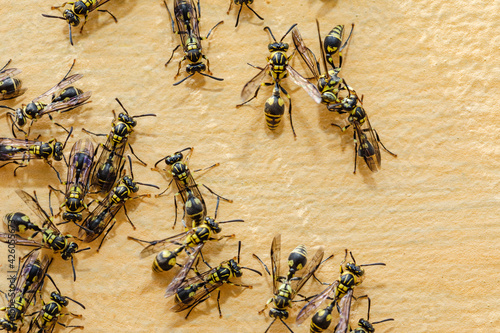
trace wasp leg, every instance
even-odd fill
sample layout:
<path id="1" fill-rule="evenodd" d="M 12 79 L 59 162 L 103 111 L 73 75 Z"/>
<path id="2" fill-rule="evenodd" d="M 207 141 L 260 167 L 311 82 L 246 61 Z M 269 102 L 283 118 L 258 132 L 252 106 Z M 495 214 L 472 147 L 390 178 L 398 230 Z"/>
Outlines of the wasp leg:
<path id="1" fill-rule="evenodd" d="M 96 252 L 100 252 L 99 251 L 102 245 L 104 240 L 108 234 L 114 226 L 116 223 L 116 219 L 112 219 L 114 220 L 112 225 L 111 226 L 106 232 L 101 240 L 101 241 L 96 251 Z"/>
<path id="2" fill-rule="evenodd" d="M 183 61 L 186 60 L 186 56 L 184 56 L 179 62 L 178 71 L 174 78 L 177 78 L 180 74 L 180 72 L 182 64 Z"/>
<path id="3" fill-rule="evenodd" d="M 107 10 L 97 10 L 100 12 L 106 12 L 114 19 L 115 23 L 117 23 L 117 19 L 116 18 L 112 13 Z"/>
<path id="4" fill-rule="evenodd" d="M 353 135 L 354 143 L 354 154 L 355 152 L 354 161 L 354 169 L 353 173 L 355 174 L 356 173 L 357 161 L 357 151 L 358 145 L 356 132 L 355 130 Z"/>
<path id="5" fill-rule="evenodd" d="M 234 0 L 230 0 L 230 5 L 227 11 L 227 14 L 228 16 L 231 9 L 233 1 Z"/>
<path id="6" fill-rule="evenodd" d="M 172 52 L 171 56 L 165 64 L 165 68 L 167 66 L 173 57 L 173 56 L 175 52 L 180 46 L 180 44 L 176 46 Z"/>
<path id="7" fill-rule="evenodd" d="M 289 114 L 290 122 L 292 129 L 292 131 L 295 138 L 296 136 L 296 135 L 293 124 L 292 119 L 292 101 L 291 97 L 288 93 L 282 86 L 277 83 L 276 83 L 279 87 L 280 89 L 285 95 L 289 100 L 290 105 L 289 106 Z"/>
<path id="8" fill-rule="evenodd" d="M 387 149 L 381 141 L 380 142 L 379 136 L 375 129 L 373 129 L 373 132 L 375 132 L 376 138 L 377 140 L 381 145 L 384 149 L 384 150 L 390 154 L 395 157 L 397 157 L 397 154 L 393 153 Z"/>
<path id="9" fill-rule="evenodd" d="M 218 22 L 215 26 L 210 29 L 206 37 L 202 39 L 208 39 L 212 31 L 219 25 L 225 22 L 223 21 L 219 21 L 221 22 Z"/>

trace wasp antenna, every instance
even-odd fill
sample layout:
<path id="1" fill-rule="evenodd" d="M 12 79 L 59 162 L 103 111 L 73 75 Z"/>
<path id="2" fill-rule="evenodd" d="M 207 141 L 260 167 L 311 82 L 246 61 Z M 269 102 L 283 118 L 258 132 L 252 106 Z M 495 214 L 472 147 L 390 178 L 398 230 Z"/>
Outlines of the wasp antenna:
<path id="1" fill-rule="evenodd" d="M 74 259 L 72 255 L 71 257 L 71 263 L 73 272 L 74 280 L 75 282 L 76 280 L 76 274 L 74 264 Z"/>
<path id="2" fill-rule="evenodd" d="M 84 305 L 81 303 L 67 296 L 64 297 L 79 305 L 84 309 L 86 309 Z"/>
<path id="3" fill-rule="evenodd" d="M 70 43 L 73 47 L 74 43 L 73 45 L 72 35 L 72 31 L 71 24 L 69 24 L 69 31 Z"/>
<path id="4" fill-rule="evenodd" d="M 137 184 L 145 186 L 153 187 L 157 189 L 160 189 L 157 185 L 144 183 L 138 182 L 134 182 Z"/>
<path id="5" fill-rule="evenodd" d="M 157 161 L 154 165 L 155 169 L 156 168 L 158 164 L 162 161 L 164 161 L 168 156 L 165 157 Z"/>
<path id="6" fill-rule="evenodd" d="M 9 59 L 5 66 L 0 69 L 0 71 L 2 71 L 11 63 L 12 59 Z"/>
<path id="7" fill-rule="evenodd" d="M 240 240 L 238 243 L 238 249 L 237 262 L 239 265 L 240 259 L 241 243 L 241 242 Z"/>
<path id="8" fill-rule="evenodd" d="M 61 81 L 65 80 L 68 76 L 72 70 L 76 62 L 76 59 L 74 59 L 72 64 L 68 72 L 67 73 Z"/>
<path id="9" fill-rule="evenodd" d="M 115 98 L 115 99 L 121 107 L 125 112 L 128 116 L 129 113 L 128 112 L 124 107 L 118 98 Z"/>
<path id="10" fill-rule="evenodd" d="M 203 73 L 199 73 L 202 75 L 213 79 L 218 81 L 222 81 L 225 79 L 221 78 L 219 78 Z"/>
<path id="11" fill-rule="evenodd" d="M 215 211 L 214 216 L 214 220 L 218 219 L 217 218 L 217 215 L 220 201 L 220 197 L 217 197 L 217 202 Z"/>
<path id="12" fill-rule="evenodd" d="M 132 168 L 132 163 L 130 155 L 127 155 L 129 162 L 130 170 L 131 178 L 134 179 Z"/>
<path id="13" fill-rule="evenodd" d="M 283 40 L 294 27 L 297 26 L 297 23 L 296 23 L 292 25 L 289 29 L 283 36 L 280 41 L 281 43 Z"/>
<path id="14" fill-rule="evenodd" d="M 373 266 L 377 265 L 386 266 L 386 264 L 384 263 L 374 263 L 370 264 L 365 264 L 359 265 L 363 267 L 368 266 Z"/>
<path id="15" fill-rule="evenodd" d="M 8 106 L 2 105 L 0 105 L 0 108 L 4 108 L 9 109 L 13 111 L 14 111 L 16 110 Z M 13 115 L 9 112 L 5 113 L 11 115 Z"/>
<path id="16" fill-rule="evenodd" d="M 251 268 L 245 267 L 241 266 L 243 267 L 240 267 L 240 268 L 249 270 L 258 274 L 261 276 L 262 276 L 262 273 L 256 270 Z"/>
<path id="17" fill-rule="evenodd" d="M 63 17 L 55 16 L 44 14 L 41 15 L 48 18 L 55 18 L 65 20 L 65 18 Z"/>
<path id="18" fill-rule="evenodd" d="M 67 142 L 71 135 L 73 131 L 73 127 L 71 127 L 69 133 L 68 131 L 68 135 L 63 145 L 63 150 L 66 146 Z"/>
<path id="19" fill-rule="evenodd" d="M 372 325 L 381 323 L 389 321 L 394 321 L 394 319 L 392 318 L 387 318 L 389 319 L 385 319 L 380 321 L 374 322 L 372 322 Z"/>
<path id="20" fill-rule="evenodd" d="M 173 86 L 176 86 L 180 84 L 186 80 L 194 75 L 194 73 L 181 80 L 173 84 Z"/>
<path id="21" fill-rule="evenodd" d="M 45 276 L 49 278 L 55 288 L 60 295 L 61 293 L 59 289 L 50 275 L 46 273 Z"/>
<path id="22" fill-rule="evenodd" d="M 271 36 L 274 42 L 276 42 L 276 40 L 273 34 L 272 33 L 272 32 L 269 26 L 265 26 L 263 30 L 267 31 Z"/>

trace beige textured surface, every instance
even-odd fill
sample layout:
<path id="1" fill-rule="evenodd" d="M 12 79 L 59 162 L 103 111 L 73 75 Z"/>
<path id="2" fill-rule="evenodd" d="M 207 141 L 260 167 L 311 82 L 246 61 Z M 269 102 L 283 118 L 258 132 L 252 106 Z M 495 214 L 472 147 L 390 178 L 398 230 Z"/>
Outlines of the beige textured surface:
<path id="1" fill-rule="evenodd" d="M 83 137 L 81 126 L 103 134 L 109 131 L 112 109 L 118 109 L 114 98 L 118 96 L 132 114 L 155 112 L 157 119 L 140 119 L 131 140 L 137 153 L 151 165 L 160 158 L 186 146 L 195 146 L 190 166 L 194 169 L 220 162 L 221 166 L 197 178 L 219 193 L 234 199 L 234 204 L 221 204 L 219 219 L 244 218 L 245 224 L 226 225 L 222 233 L 236 233 L 243 243 L 242 264 L 261 269 L 250 253 L 257 253 L 269 264 L 268 252 L 274 234 L 282 232 L 283 257 L 300 242 L 312 249 L 321 245 L 337 257 L 322 268 L 319 276 L 328 282 L 336 279 L 344 247 L 353 251 L 359 263 L 384 261 L 388 266 L 368 268 L 365 282 L 354 294 L 369 294 L 372 299 L 372 320 L 394 317 L 396 321 L 379 325 L 377 331 L 390 332 L 497 331 L 500 324 L 499 260 L 499 171 L 500 157 L 498 121 L 500 8 L 499 1 L 289 1 L 277 3 L 257 0 L 253 8 L 266 19 L 263 23 L 244 8 L 239 28 L 235 29 L 236 9 L 226 16 L 228 1 L 202 1 L 202 35 L 220 19 L 226 21 L 204 45 L 214 75 L 226 79 L 222 83 L 199 77 L 172 88 L 179 54 L 166 70 L 163 65 L 179 40 L 171 33 L 168 17 L 161 1 L 111 1 L 106 7 L 120 20 L 116 25 L 106 13 L 92 14 L 82 35 L 75 28 L 73 48 L 69 44 L 65 23 L 41 17 L 57 0 L 3 2 L 0 29 L 2 40 L 1 64 L 12 57 L 14 67 L 20 68 L 27 93 L 8 105 L 24 104 L 56 83 L 66 72 L 73 58 L 77 59 L 75 72 L 86 75 L 77 85 L 93 92 L 91 105 L 57 118 L 61 123 L 77 128 L 70 144 Z M 139 245 L 126 239 L 127 234 L 151 239 L 172 235 L 173 203 L 169 197 L 128 203 L 129 214 L 138 229 L 134 231 L 125 221 L 114 228 L 99 254 L 93 251 L 77 256 L 77 282 L 70 282 L 71 267 L 58 258 L 50 270 L 62 291 L 88 306 L 85 312 L 73 305 L 69 310 L 84 314 L 83 320 L 73 320 L 72 324 L 84 324 L 86 332 L 263 332 L 271 320 L 256 314 L 271 295 L 271 279 L 245 273 L 241 281 L 255 285 L 253 290 L 224 286 L 221 301 L 224 318 L 219 320 L 214 298 L 195 309 L 188 322 L 179 314 L 170 312 L 171 301 L 162 297 L 172 273 L 157 277 L 150 271 L 151 259 L 138 259 Z M 352 132 L 342 134 L 329 123 L 342 119 L 315 105 L 305 92 L 289 81 L 284 84 L 293 96 L 295 141 L 286 116 L 281 132 L 271 134 L 264 125 L 263 105 L 272 90 L 266 89 L 248 106 L 236 110 L 241 88 L 256 72 L 245 63 L 264 66 L 269 40 L 262 27 L 269 24 L 278 38 L 296 21 L 307 44 L 318 53 L 314 19 L 318 17 L 324 34 L 336 24 L 356 24 L 342 75 L 364 96 L 365 108 L 387 147 L 399 155 L 396 159 L 382 151 L 382 171 L 374 175 L 361 163 L 357 175 L 353 175 Z M 46 186 L 58 181 L 52 171 L 42 163 L 35 162 L 13 179 L 11 166 L 1 169 L 2 187 L 1 215 L 14 210 L 28 210 L 14 192 L 15 188 L 37 189 L 43 205 L 47 205 Z M 207 259 L 215 264 L 236 254 L 237 241 L 207 245 Z M 166 186 L 165 180 L 158 174 L 135 163 L 136 180 Z M 46 138 L 64 136 L 45 118 L 32 129 Z M 354 304 L 353 321 L 366 314 L 366 302 Z M 303 293 L 316 293 L 322 289 L 316 284 L 307 284 Z M 214 211 L 215 199 L 205 196 L 210 212 Z M 284 326 L 275 324 L 271 332 L 285 332 Z M 5 122 L 0 129 L 2 136 L 10 136 Z M 7 259 L 5 247 L 0 247 L 1 263 Z M 291 65 L 304 73 L 298 58 Z M 295 332 L 306 332 L 308 328 L 292 325 Z M 0 289 L 5 289 L 6 279 L 0 278 Z M 69 227 L 65 230 L 76 234 L 76 228 Z"/>

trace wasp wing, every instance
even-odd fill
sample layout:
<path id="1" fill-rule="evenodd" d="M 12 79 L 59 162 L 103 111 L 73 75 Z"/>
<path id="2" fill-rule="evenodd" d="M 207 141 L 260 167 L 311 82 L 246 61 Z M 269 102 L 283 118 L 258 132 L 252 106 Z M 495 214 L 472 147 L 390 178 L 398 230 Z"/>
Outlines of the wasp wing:
<path id="1" fill-rule="evenodd" d="M 321 263 L 324 254 L 324 250 L 321 248 L 318 249 L 313 257 L 302 270 L 299 270 L 295 276 L 298 279 L 294 280 L 292 278 L 290 284 L 292 288 L 292 292 L 291 299 L 293 299 L 307 281 L 314 273 L 318 268 Z"/>
<path id="2" fill-rule="evenodd" d="M 35 103 L 40 100 L 55 93 L 56 92 L 65 88 L 83 77 L 83 75 L 79 74 L 75 74 L 66 78 L 61 81 L 56 85 L 43 94 L 33 100 L 32 102 Z"/>
<path id="3" fill-rule="evenodd" d="M 292 31 L 292 38 L 295 46 L 297 50 L 311 72 L 314 78 L 317 80 L 319 79 L 320 75 L 318 68 L 319 67 L 318 62 L 314 54 L 305 44 L 299 31 L 296 26 Z"/>
<path id="4" fill-rule="evenodd" d="M 149 245 L 144 248 L 140 253 L 141 258 L 144 258 L 150 255 L 155 254 L 159 252 L 168 246 L 172 244 L 176 246 L 180 246 L 188 236 L 194 233 L 194 228 L 187 231 L 177 234 L 173 236 L 158 240 L 151 241 Z"/>
<path id="5" fill-rule="evenodd" d="M 321 94 L 316 86 L 310 82 L 301 75 L 289 65 L 287 65 L 286 68 L 291 77 L 295 84 L 296 84 L 302 88 L 312 97 L 315 102 L 319 104 L 322 101 Z"/>
<path id="6" fill-rule="evenodd" d="M 250 97 L 254 95 L 256 91 L 261 85 L 268 72 L 270 65 L 268 64 L 255 76 L 248 82 L 245 85 L 242 90 L 241 95 L 241 101 L 246 102 Z"/>
<path id="7" fill-rule="evenodd" d="M 83 241 L 88 243 L 93 241 L 101 235 L 102 233 L 108 226 L 114 218 L 114 217 L 123 206 L 124 202 L 121 202 L 117 204 L 113 204 L 109 199 L 113 194 L 115 192 L 110 192 L 106 198 L 98 204 L 98 205 L 87 217 L 84 221 L 82 225 L 85 228 L 81 228 L 79 234 L 79 238 Z"/>
<path id="8" fill-rule="evenodd" d="M 351 306 L 353 291 L 351 288 L 339 302 L 340 312 L 339 322 L 335 329 L 335 333 L 347 333 L 349 328 L 349 322 Z"/>
<path id="9" fill-rule="evenodd" d="M 40 205 L 37 199 L 26 192 L 22 190 L 18 189 L 17 188 L 16 192 L 18 195 L 26 204 L 39 218 L 43 222 L 42 226 L 46 226 L 47 225 L 60 233 L 59 231 L 52 222 L 52 217 L 48 215 L 48 214 Z"/>
<path id="10" fill-rule="evenodd" d="M 296 323 L 300 325 L 302 323 L 313 313 L 314 313 L 319 306 L 327 299 L 333 294 L 334 294 L 336 289 L 339 283 L 338 279 L 331 284 L 322 292 L 315 297 L 300 310 L 298 314 L 296 319 Z"/>
<path id="11" fill-rule="evenodd" d="M 94 156 L 94 148 L 92 143 L 89 138 L 78 140 L 73 146 L 70 154 L 66 185 L 66 197 L 68 197 L 72 187 L 76 186 L 82 189 L 84 194 L 86 194 L 88 190 L 88 184 Z"/>
<path id="12" fill-rule="evenodd" d="M 59 112 L 61 113 L 70 111 L 80 106 L 90 102 L 86 102 L 91 96 L 91 91 L 90 91 L 77 95 L 67 100 L 51 103 L 45 107 L 42 111 L 39 112 L 40 118 L 42 115 L 54 112 Z"/>
<path id="13" fill-rule="evenodd" d="M 110 133 L 105 144 L 101 146 L 101 152 L 98 159 L 93 168 L 91 180 L 91 189 L 98 189 L 102 192 L 108 193 L 112 188 L 115 182 L 119 172 L 125 164 L 125 160 L 123 156 L 126 147 L 127 139 L 125 139 L 119 144 L 113 147 L 113 143 L 111 138 L 113 134 Z M 106 179 L 100 181 L 98 176 L 101 168 L 110 161 L 111 163 L 110 171 L 107 175 Z"/>
<path id="14" fill-rule="evenodd" d="M 277 294 L 278 289 L 281 282 L 280 279 L 280 265 L 281 243 L 281 235 L 277 234 L 274 238 L 272 243 L 270 255 L 271 257 L 271 264 L 273 283 L 273 294 Z"/>
<path id="15" fill-rule="evenodd" d="M 189 255 L 189 258 L 177 275 L 174 277 L 172 281 L 168 286 L 165 293 L 165 297 L 169 297 L 175 294 L 179 288 L 196 283 L 196 279 L 202 279 L 198 276 L 186 280 L 187 275 L 202 249 L 205 243 L 200 243 L 194 248 L 194 252 Z"/>
<path id="16" fill-rule="evenodd" d="M 12 77 L 21 73 L 21 70 L 16 68 L 8 68 L 10 69 L 6 69 L 0 72 L 0 81 L 8 77 Z"/>
<path id="17" fill-rule="evenodd" d="M 362 124 L 357 121 L 353 122 L 356 134 L 358 141 L 358 152 L 355 152 L 364 159 L 369 168 L 373 172 L 377 172 L 380 167 L 381 161 L 379 146 L 372 129 L 367 116 L 365 121 L 366 127 Z"/>
<path id="18" fill-rule="evenodd" d="M 13 244 L 23 246 L 37 247 L 41 248 L 42 247 L 46 247 L 45 245 L 41 243 L 34 240 L 28 239 L 25 238 L 17 234 L 5 233 L 0 233 L 0 242 L 1 242 L 9 244 Z"/>
<path id="19" fill-rule="evenodd" d="M 0 138 L 0 161 L 21 160 L 39 158 L 31 153 L 29 148 L 33 145 L 40 145 L 40 142 L 29 140 L 25 140 L 10 138 Z"/>

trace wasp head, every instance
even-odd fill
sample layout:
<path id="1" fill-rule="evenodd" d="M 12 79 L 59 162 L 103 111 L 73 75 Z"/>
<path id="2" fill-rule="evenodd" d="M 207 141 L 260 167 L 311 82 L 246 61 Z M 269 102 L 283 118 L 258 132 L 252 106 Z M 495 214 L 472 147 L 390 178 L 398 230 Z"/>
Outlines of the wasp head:
<path id="1" fill-rule="evenodd" d="M 132 116 L 129 115 L 125 113 L 120 113 L 118 116 L 118 120 L 132 127 L 135 127 L 137 123 Z"/>
<path id="2" fill-rule="evenodd" d="M 280 310 L 276 308 L 271 308 L 269 312 L 269 316 L 273 318 L 287 319 L 289 314 L 287 310 Z"/>
<path id="3" fill-rule="evenodd" d="M 63 260 L 68 260 L 72 258 L 74 253 L 78 250 L 78 244 L 74 243 L 76 242 L 71 242 L 65 250 L 65 251 L 61 253 L 61 256 Z"/>
<path id="4" fill-rule="evenodd" d="M 64 19 L 70 24 L 73 26 L 77 26 L 80 24 L 80 20 L 77 14 L 74 12 L 68 9 L 66 9 L 63 14 Z"/>
<path id="5" fill-rule="evenodd" d="M 243 273 L 242 274 L 241 268 L 238 264 L 234 259 L 230 259 L 228 264 L 230 269 L 232 273 L 235 277 L 241 277 Z"/>
<path id="6" fill-rule="evenodd" d="M 13 122 L 14 122 L 20 127 L 21 127 L 27 124 L 27 119 L 23 112 L 24 111 L 20 108 L 19 108 L 15 110 L 13 114 L 11 112 L 11 117 Z"/>
<path id="7" fill-rule="evenodd" d="M 64 150 L 63 144 L 59 142 L 55 142 L 54 147 L 53 154 L 53 158 L 58 161 L 62 160 L 63 156 L 63 148 Z"/>
<path id="8" fill-rule="evenodd" d="M 371 333 L 375 331 L 375 330 L 372 324 L 366 320 L 362 318 L 361 318 L 358 323 L 358 326 L 364 330 L 364 331 L 368 333 L 369 332 Z"/>
<path id="9" fill-rule="evenodd" d="M 280 51 L 287 52 L 289 48 L 289 44 L 287 43 L 279 42 L 276 42 L 268 44 L 268 48 L 269 52 L 273 52 Z"/>
<path id="10" fill-rule="evenodd" d="M 52 301 L 53 301 L 59 304 L 59 305 L 66 306 L 69 304 L 68 300 L 64 297 L 58 293 L 56 292 L 52 292 L 50 297 Z"/>
<path id="11" fill-rule="evenodd" d="M 209 217 L 206 217 L 205 220 L 205 224 L 207 224 L 211 231 L 216 233 L 220 233 L 221 232 L 221 228 L 220 228 L 218 223 L 213 219 Z"/>
<path id="12" fill-rule="evenodd" d="M 70 212 L 64 212 L 63 215 L 63 219 L 66 221 L 74 222 L 78 222 L 82 220 L 82 214 L 78 213 Z"/>
<path id="13" fill-rule="evenodd" d="M 348 262 L 346 265 L 346 269 L 350 272 L 359 277 L 363 276 L 364 274 L 364 269 L 361 267 L 352 262 Z"/>
<path id="14" fill-rule="evenodd" d="M 122 180 L 123 184 L 131 191 L 133 192 L 137 192 L 139 189 L 139 188 L 135 182 L 134 182 L 132 178 L 128 176 L 124 176 Z"/>
<path id="15" fill-rule="evenodd" d="M 182 152 L 177 152 L 172 155 L 167 156 L 165 159 L 166 164 L 168 165 L 172 165 L 176 163 L 177 162 L 181 161 L 183 159 L 183 155 Z"/>
<path id="16" fill-rule="evenodd" d="M 200 73 L 205 72 L 206 68 L 206 66 L 204 63 L 198 62 L 200 63 L 189 64 L 186 66 L 186 70 L 188 74 Z"/>
<path id="17" fill-rule="evenodd" d="M 4 330 L 9 331 L 16 332 L 18 328 L 16 324 L 13 322 L 11 322 L 3 318 L 0 318 L 0 328 Z"/>

